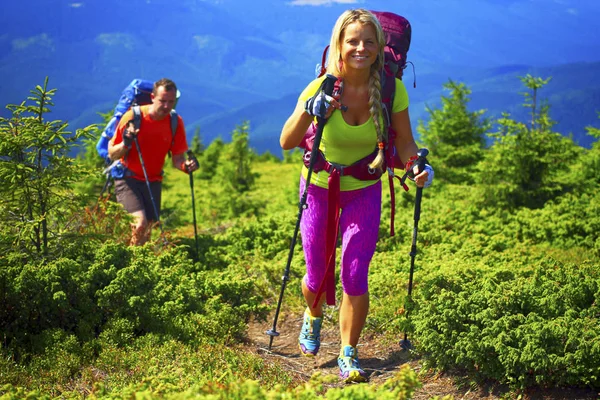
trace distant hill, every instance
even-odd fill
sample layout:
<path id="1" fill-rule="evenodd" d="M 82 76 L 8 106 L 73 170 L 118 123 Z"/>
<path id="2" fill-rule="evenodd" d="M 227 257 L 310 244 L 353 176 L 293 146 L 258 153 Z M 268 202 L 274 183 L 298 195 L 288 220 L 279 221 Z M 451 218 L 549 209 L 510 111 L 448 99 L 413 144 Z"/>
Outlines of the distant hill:
<path id="1" fill-rule="evenodd" d="M 547 101 L 551 106 L 550 115 L 557 123 L 554 130 L 568 136 L 572 135 L 574 140 L 582 146 L 589 147 L 594 138 L 586 134 L 585 127 L 591 125 L 599 127 L 600 123 L 597 114 L 600 109 L 600 63 L 579 63 L 552 67 L 538 68 L 526 66 L 507 66 L 489 69 L 452 70 L 446 74 L 429 74 L 419 75 L 416 88 L 412 87 L 412 72 L 406 72 L 405 81 L 411 100 L 410 110 L 413 126 L 416 127 L 418 120 L 428 121 L 426 107 L 435 108 L 440 106 L 440 96 L 449 94 L 442 92 L 442 85 L 450 79 L 465 83 L 472 91 L 470 110 L 486 109 L 486 115 L 492 118 L 500 116 L 502 112 L 508 112 L 517 120 L 528 121 L 528 109 L 523 108 L 525 88 L 518 77 L 528 74 L 545 78 L 552 77 L 551 81 L 539 93 L 539 102 Z M 268 150 L 276 155 L 281 154 L 278 139 L 283 124 L 292 111 L 297 101 L 298 93 L 282 97 L 274 101 L 259 102 L 233 110 L 209 116 L 191 123 L 190 128 L 200 127 L 202 141 L 209 142 L 218 135 L 227 140 L 232 130 L 244 120 L 250 120 L 251 144 L 260 151 Z M 188 128 L 190 135 L 193 129 Z"/>
<path id="2" fill-rule="evenodd" d="M 425 118 L 425 104 L 435 105 L 442 93 L 442 84 L 450 78 L 467 83 L 473 90 L 473 107 L 484 107 L 494 112 L 519 107 L 520 82 L 514 77 L 522 72 L 539 70 L 555 77 L 547 91 L 561 125 L 556 128 L 571 132 L 582 141 L 581 127 L 597 122 L 594 109 L 600 109 L 597 90 L 597 64 L 586 64 L 600 61 L 600 37 L 594 33 L 600 14 L 600 2 L 595 0 L 410 0 L 399 2 L 384 0 L 364 0 L 359 3 L 332 1 L 323 6 L 300 5 L 321 2 L 306 0 L 177 0 L 82 1 L 60 0 L 26 0 L 21 2 L 5 1 L 0 6 L 0 104 L 22 102 L 30 89 L 50 76 L 50 87 L 58 88 L 52 117 L 70 121 L 72 129 L 98 122 L 97 112 L 107 112 L 114 106 L 122 89 L 134 78 L 157 79 L 166 75 L 176 81 L 182 93 L 178 109 L 188 125 L 188 133 L 199 125 L 205 141 L 217 135 L 225 136 L 245 118 L 251 121 L 253 140 L 259 150 L 267 149 L 293 106 L 295 96 L 314 75 L 314 69 L 328 40 L 335 19 L 345 8 L 356 7 L 393 11 L 407 16 L 413 26 L 413 38 L 409 58 L 416 66 L 417 89 L 409 89 L 413 119 Z M 406 79 L 412 79 L 412 71 L 408 70 Z"/>

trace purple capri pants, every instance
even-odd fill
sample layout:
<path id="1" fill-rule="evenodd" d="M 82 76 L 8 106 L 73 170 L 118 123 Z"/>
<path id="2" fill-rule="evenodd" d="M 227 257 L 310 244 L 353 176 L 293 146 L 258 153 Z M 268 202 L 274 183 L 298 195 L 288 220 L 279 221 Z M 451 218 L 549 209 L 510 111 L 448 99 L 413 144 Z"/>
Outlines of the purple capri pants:
<path id="1" fill-rule="evenodd" d="M 339 232 L 342 238 L 341 269 L 340 275 L 343 289 L 346 294 L 353 296 L 364 295 L 368 290 L 368 268 L 375 251 L 378 237 L 381 213 L 381 181 L 368 187 L 356 190 L 340 192 L 340 202 L 341 208 Z M 303 281 L 311 292 L 317 292 L 325 274 L 326 266 L 326 244 L 324 239 L 326 234 L 327 208 L 327 198 L 328 190 L 312 184 L 308 187 L 307 202 L 307 208 L 303 211 L 300 227 L 307 271 Z M 301 175 L 300 182 L 300 199 L 303 193 L 306 183 L 305 179 Z"/>

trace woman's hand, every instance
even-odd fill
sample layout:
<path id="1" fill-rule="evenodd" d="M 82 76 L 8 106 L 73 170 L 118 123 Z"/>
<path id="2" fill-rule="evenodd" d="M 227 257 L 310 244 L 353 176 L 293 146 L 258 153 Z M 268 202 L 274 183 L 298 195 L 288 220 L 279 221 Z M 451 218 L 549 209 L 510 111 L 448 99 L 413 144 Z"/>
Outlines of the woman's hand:
<path id="1" fill-rule="evenodd" d="M 417 165 L 413 166 L 414 180 L 415 184 L 419 187 L 427 188 L 431 185 L 434 175 L 434 171 L 432 167 L 428 164 L 424 164 L 423 171 L 419 171 L 419 166 Z"/>
<path id="2" fill-rule="evenodd" d="M 342 106 L 340 102 L 333 97 L 325 94 L 322 90 L 312 97 L 308 99 L 305 103 L 304 109 L 309 115 L 327 119 L 329 118 L 335 109 L 340 109 Z"/>

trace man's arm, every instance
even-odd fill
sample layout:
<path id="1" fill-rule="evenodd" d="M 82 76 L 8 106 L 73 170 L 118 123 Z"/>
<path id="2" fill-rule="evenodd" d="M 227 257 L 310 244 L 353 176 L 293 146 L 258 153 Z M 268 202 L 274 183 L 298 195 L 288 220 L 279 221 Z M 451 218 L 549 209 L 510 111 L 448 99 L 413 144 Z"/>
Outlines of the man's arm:
<path id="1" fill-rule="evenodd" d="M 125 147 L 124 143 L 122 142 L 118 144 L 113 145 L 112 140 L 110 143 L 109 141 L 108 152 L 109 158 L 113 161 L 121 158 L 126 155 L 129 149 L 129 148 Z"/>
<path id="2" fill-rule="evenodd" d="M 198 163 L 195 156 L 188 160 L 187 161 L 185 157 L 185 153 L 178 154 L 172 154 L 172 163 L 174 167 L 186 173 L 192 172 L 198 169 L 199 167 Z"/>
<path id="3" fill-rule="evenodd" d="M 136 130 L 133 122 L 131 120 L 128 125 L 124 130 L 121 136 L 121 128 L 119 127 L 113 138 L 109 143 L 108 148 L 108 154 L 110 159 L 114 161 L 121 158 L 127 154 L 132 145 L 134 138 L 138 133 L 139 129 Z"/>

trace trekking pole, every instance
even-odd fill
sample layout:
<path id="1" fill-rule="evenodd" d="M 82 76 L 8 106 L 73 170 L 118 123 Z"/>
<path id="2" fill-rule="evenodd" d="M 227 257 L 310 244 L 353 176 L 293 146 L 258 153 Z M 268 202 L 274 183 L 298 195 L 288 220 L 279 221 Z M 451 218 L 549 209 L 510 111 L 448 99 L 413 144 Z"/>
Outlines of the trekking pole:
<path id="1" fill-rule="evenodd" d="M 145 166 L 142 155 L 140 147 L 138 141 L 137 136 L 134 136 L 133 138 L 138 154 L 139 158 L 142 168 L 145 180 L 149 193 L 155 215 L 157 219 L 157 222 L 161 231 L 161 235 L 165 244 L 168 244 L 165 237 L 163 228 L 160 222 L 160 218 L 154 197 L 153 196 L 150 184 Z"/>
<path id="2" fill-rule="evenodd" d="M 110 175 L 107 174 L 106 180 L 104 184 L 100 194 L 100 198 L 102 198 L 104 194 L 109 188 L 111 186 L 110 181 Z"/>
<path id="3" fill-rule="evenodd" d="M 317 117 L 317 128 L 311 153 L 310 158 L 305 187 L 300 201 L 297 219 L 295 227 L 284 273 L 282 277 L 282 283 L 278 302 L 274 318 L 272 329 L 267 330 L 266 334 L 270 336 L 269 346 L 268 349 L 271 350 L 274 337 L 279 336 L 279 332 L 277 332 L 276 328 L 284 294 L 285 288 L 289 279 L 289 275 L 293 253 L 297 238 L 303 212 L 306 208 L 308 189 L 311 179 L 312 172 L 316 161 L 324 126 L 327 122 L 327 118 Z M 326 95 L 332 96 L 337 77 L 328 73 L 322 84 L 321 88 Z"/>
<path id="4" fill-rule="evenodd" d="M 198 238 L 197 231 L 197 225 L 196 216 L 195 203 L 194 188 L 193 173 L 189 171 L 189 176 L 191 195 L 193 215 L 194 231 L 195 243 L 196 255 L 198 258 L 199 254 Z M 187 151 L 188 160 L 194 160 L 195 156 L 191 150 Z"/>
<path id="5" fill-rule="evenodd" d="M 417 187 L 415 199 L 414 218 L 414 222 L 410 255 L 411 259 L 410 266 L 408 289 L 407 298 L 409 302 L 412 298 L 412 290 L 415 258 L 417 253 L 417 243 L 418 225 L 420 218 L 421 204 L 423 189 L 422 187 Z M 402 350 L 409 350 L 413 347 L 408 339 L 406 330 L 404 333 L 404 337 L 399 344 Z M 418 159 L 417 163 L 421 166 L 425 163 L 425 158 L 428 154 L 428 149 L 420 149 L 417 153 Z M 407 321 L 408 319 L 408 311 L 406 311 L 407 315 Z M 423 171 L 420 167 L 419 171 Z M 406 309 L 406 301 L 405 303 L 405 311 Z"/>
<path id="6" fill-rule="evenodd" d="M 120 162 L 120 160 L 114 160 L 112 163 L 108 164 L 104 170 L 101 172 L 106 176 L 106 180 L 100 194 L 100 198 L 103 196 L 106 191 L 110 189 L 111 184 L 112 180 L 111 177 L 111 173 L 112 169 L 116 167 Z"/>

